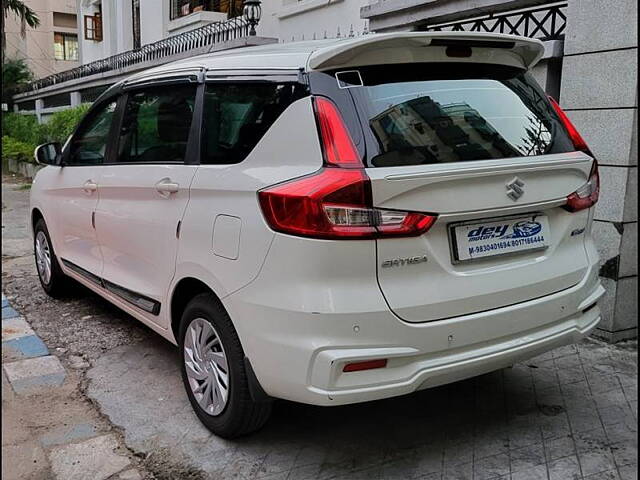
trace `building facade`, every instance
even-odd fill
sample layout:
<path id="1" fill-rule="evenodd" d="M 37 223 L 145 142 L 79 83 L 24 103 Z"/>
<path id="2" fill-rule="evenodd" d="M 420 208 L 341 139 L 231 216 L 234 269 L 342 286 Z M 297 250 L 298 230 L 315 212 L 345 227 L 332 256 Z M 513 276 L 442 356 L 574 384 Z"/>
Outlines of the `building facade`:
<path id="1" fill-rule="evenodd" d="M 8 59 L 24 58 L 35 78 L 40 78 L 76 67 L 79 63 L 78 38 L 76 6 L 74 0 L 25 0 L 25 4 L 36 12 L 40 21 L 39 27 L 34 29 L 27 26 L 26 35 L 22 38 L 21 31 L 21 25 L 19 19 L 10 12 L 5 20 L 5 29 L 6 37 L 5 54 Z"/>
<path id="2" fill-rule="evenodd" d="M 243 0 L 77 0 L 78 28 L 82 35 L 80 39 L 80 48 L 81 62 L 85 64 L 131 50 L 157 41 L 210 23 L 223 21 L 242 14 Z"/>
<path id="3" fill-rule="evenodd" d="M 364 6 L 369 4 L 369 0 L 267 0 L 262 3 L 263 14 L 258 31 L 260 35 L 277 38 L 282 42 L 296 41 L 361 35 L 368 31 L 368 21 L 360 17 L 360 9 Z"/>
<path id="4" fill-rule="evenodd" d="M 76 0 L 77 5 L 81 63 L 85 64 L 137 48 L 209 24 L 242 16 L 244 0 Z M 360 9 L 369 0 L 266 0 L 262 2 L 262 16 L 256 34 L 283 42 L 328 38 L 361 34 L 365 32 L 367 21 L 360 18 Z"/>

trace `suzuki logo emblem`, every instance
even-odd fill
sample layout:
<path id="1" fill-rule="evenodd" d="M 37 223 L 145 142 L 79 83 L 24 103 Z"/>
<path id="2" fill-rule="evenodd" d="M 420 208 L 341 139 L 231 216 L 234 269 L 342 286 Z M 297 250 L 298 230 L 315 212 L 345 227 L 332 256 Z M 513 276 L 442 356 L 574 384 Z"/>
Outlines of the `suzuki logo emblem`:
<path id="1" fill-rule="evenodd" d="M 524 182 L 517 177 L 514 177 L 510 182 L 506 184 L 507 192 L 506 191 L 507 196 L 513 200 L 513 201 L 517 201 L 524 193 Z"/>

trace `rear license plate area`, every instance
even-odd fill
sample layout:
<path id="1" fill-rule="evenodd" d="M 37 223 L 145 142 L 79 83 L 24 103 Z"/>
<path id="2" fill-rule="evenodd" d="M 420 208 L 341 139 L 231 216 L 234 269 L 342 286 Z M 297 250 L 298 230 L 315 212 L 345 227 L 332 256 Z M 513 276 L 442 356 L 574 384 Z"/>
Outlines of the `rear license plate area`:
<path id="1" fill-rule="evenodd" d="M 548 216 L 538 213 L 533 214 L 454 223 L 448 225 L 451 248 L 451 256 L 454 263 L 466 262 L 478 259 L 509 255 L 545 249 L 549 246 L 550 232 Z"/>

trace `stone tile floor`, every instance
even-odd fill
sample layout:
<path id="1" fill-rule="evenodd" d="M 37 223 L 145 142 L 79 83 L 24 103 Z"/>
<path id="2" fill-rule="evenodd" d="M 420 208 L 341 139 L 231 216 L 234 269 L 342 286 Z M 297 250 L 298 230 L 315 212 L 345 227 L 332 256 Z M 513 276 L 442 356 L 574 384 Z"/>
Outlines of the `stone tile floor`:
<path id="1" fill-rule="evenodd" d="M 564 347 L 516 366 L 476 378 L 398 398 L 364 404 L 329 408 L 312 407 L 282 401 L 276 402 L 272 419 L 262 431 L 233 443 L 213 437 L 195 420 L 181 388 L 176 351 L 165 342 L 149 340 L 135 345 L 119 347 L 99 358 L 88 372 L 90 383 L 88 393 L 112 422 L 123 429 L 128 448 L 146 455 L 170 458 L 202 473 L 202 478 L 335 479 L 407 479 L 414 478 L 447 480 L 532 479 L 568 480 L 577 479 L 636 479 L 637 459 L 637 353 L 634 342 L 624 347 L 607 345 L 590 339 L 581 344 Z"/>

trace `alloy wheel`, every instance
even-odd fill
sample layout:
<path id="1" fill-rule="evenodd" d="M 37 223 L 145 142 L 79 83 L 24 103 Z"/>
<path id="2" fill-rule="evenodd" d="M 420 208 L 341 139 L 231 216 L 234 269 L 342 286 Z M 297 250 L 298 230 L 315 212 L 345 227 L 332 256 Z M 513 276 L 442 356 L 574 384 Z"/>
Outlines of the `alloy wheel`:
<path id="1" fill-rule="evenodd" d="M 227 357 L 218 334 L 210 322 L 202 318 L 195 318 L 189 325 L 186 332 L 184 342 L 184 359 L 186 372 L 191 390 L 197 402 L 204 412 L 210 415 L 217 416 L 225 409 L 229 392 L 229 374 Z"/>
<path id="2" fill-rule="evenodd" d="M 48 240 L 44 232 L 42 230 L 37 233 L 35 246 L 36 262 L 38 272 L 40 277 L 44 284 L 48 285 L 51 279 L 52 269 L 51 256 L 51 252 Z"/>

